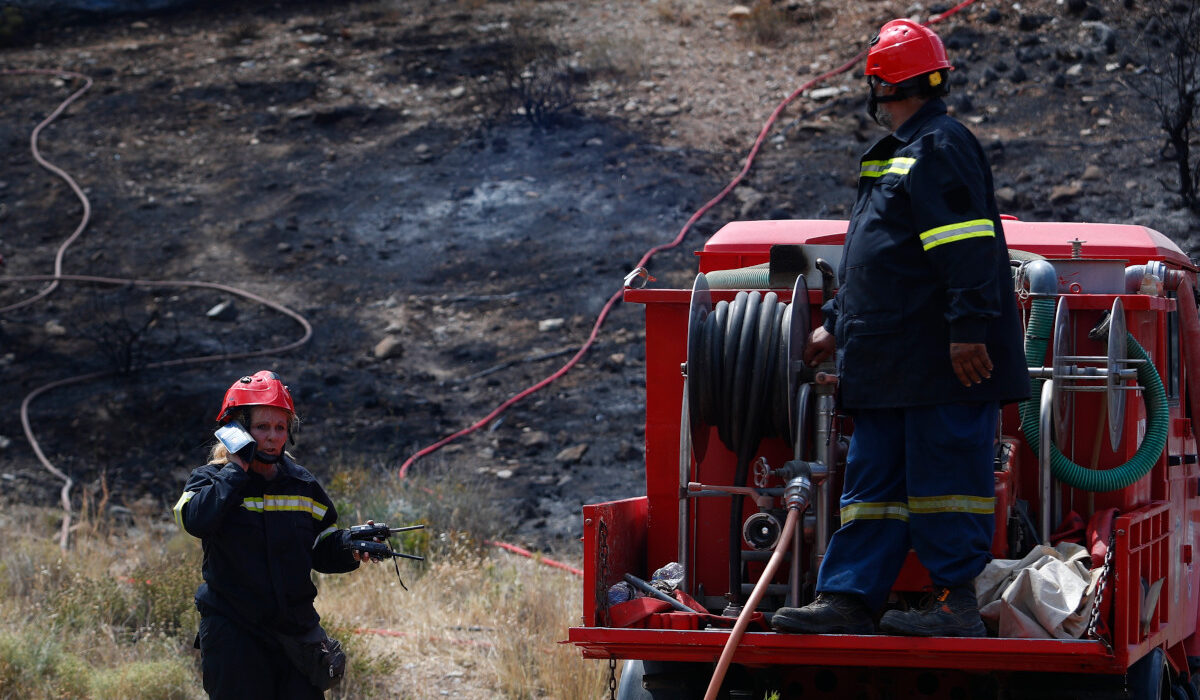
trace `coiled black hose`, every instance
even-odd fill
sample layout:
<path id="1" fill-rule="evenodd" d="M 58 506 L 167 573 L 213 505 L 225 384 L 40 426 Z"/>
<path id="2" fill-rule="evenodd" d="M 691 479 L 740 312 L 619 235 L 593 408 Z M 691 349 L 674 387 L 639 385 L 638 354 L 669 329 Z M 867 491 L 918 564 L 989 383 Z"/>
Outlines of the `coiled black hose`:
<path id="1" fill-rule="evenodd" d="M 778 437 L 793 439 L 789 416 L 788 340 L 792 315 L 790 305 L 780 302 L 775 292 L 766 293 L 739 291 L 732 302 L 719 301 L 693 332 L 701 335 L 697 343 L 688 343 L 697 351 L 688 360 L 689 391 L 696 391 L 699 423 L 716 427 L 720 439 L 737 458 L 734 485 L 745 487 L 750 464 L 763 438 Z M 741 602 L 741 526 L 744 499 L 734 496 L 731 506 L 729 538 L 730 574 L 730 599 L 735 605 Z"/>

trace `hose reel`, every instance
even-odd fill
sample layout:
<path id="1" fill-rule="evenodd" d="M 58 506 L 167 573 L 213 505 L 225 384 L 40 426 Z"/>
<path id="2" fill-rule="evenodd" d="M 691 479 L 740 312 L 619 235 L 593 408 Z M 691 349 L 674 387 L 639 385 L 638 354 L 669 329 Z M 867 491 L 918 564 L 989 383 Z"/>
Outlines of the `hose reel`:
<path id="1" fill-rule="evenodd" d="M 1104 372 L 1113 375 L 1100 390 L 1119 394 L 1123 387 L 1111 386 L 1120 376 L 1122 385 L 1128 375 L 1124 364 L 1136 363 L 1137 382 L 1142 386 L 1147 415 L 1147 426 L 1144 439 L 1133 457 L 1124 464 L 1106 470 L 1091 470 L 1072 462 L 1050 441 L 1046 446 L 1050 470 L 1056 479 L 1072 487 L 1087 491 L 1103 492 L 1121 489 L 1139 480 L 1156 464 L 1166 446 L 1169 418 L 1165 390 L 1156 368 L 1142 347 L 1129 332 L 1117 333 L 1124 325 L 1123 311 L 1117 298 L 1110 317 L 1109 344 L 1123 341 L 1127 360 L 1120 360 L 1119 351 L 1109 350 Z M 1034 380 L 1031 398 L 1021 404 L 1022 430 L 1035 454 L 1042 454 L 1042 436 L 1039 424 L 1040 407 L 1039 403 L 1047 371 L 1039 367 L 1053 328 L 1056 335 L 1068 323 L 1057 319 L 1065 318 L 1068 307 L 1061 299 L 1056 310 L 1053 295 L 1033 298 L 1025 346 L 1027 362 Z M 1071 367 L 1071 352 L 1056 350 L 1057 367 L 1050 367 L 1051 385 L 1055 383 L 1054 372 L 1077 375 Z M 1066 338 L 1068 334 L 1064 329 L 1061 337 Z"/>
<path id="2" fill-rule="evenodd" d="M 1122 441 L 1127 391 L 1144 389 L 1138 384 L 1126 384 L 1137 379 L 1137 366 L 1144 363 L 1140 360 L 1129 360 L 1126 346 L 1126 325 L 1121 298 L 1115 299 L 1111 310 L 1098 326 L 1088 334 L 1093 341 L 1106 337 L 1107 354 L 1103 356 L 1081 356 L 1074 353 L 1074 332 L 1070 325 L 1068 298 L 1064 296 L 1058 300 L 1054 324 L 1054 348 L 1052 358 L 1052 377 L 1056 391 L 1054 405 L 1056 434 L 1064 437 L 1067 432 L 1067 420 L 1072 408 L 1074 392 L 1104 392 L 1107 403 L 1108 434 L 1111 448 L 1115 451 Z"/>
<path id="3" fill-rule="evenodd" d="M 776 292 L 738 291 L 732 302 L 722 300 L 714 304 L 706 275 L 699 273 L 694 283 L 689 311 L 685 389 L 691 447 L 697 463 L 706 455 L 711 428 L 715 427 L 720 440 L 737 456 L 733 487 L 746 485 L 749 465 L 763 438 L 780 437 L 795 446 L 800 439 L 798 421 L 803 408 L 799 405 L 802 382 L 803 356 L 810 324 L 807 283 L 800 274 L 793 285 L 791 305 L 780 302 Z M 743 497 L 731 499 L 729 531 L 729 595 L 732 606 L 741 602 L 742 536 L 759 548 L 775 538 L 775 528 L 761 517 L 747 532 L 742 529 Z"/>
<path id="4" fill-rule="evenodd" d="M 747 465 L 764 437 L 781 437 L 794 445 L 799 406 L 798 395 L 810 320 L 807 285 L 803 275 L 798 276 L 792 290 L 792 300 L 802 300 L 800 304 L 780 302 L 775 292 L 739 291 L 732 302 L 722 300 L 714 305 L 706 276 L 700 272 L 694 282 L 689 313 L 686 374 L 692 448 L 698 462 L 706 454 L 709 427 L 716 427 L 721 441 Z"/>

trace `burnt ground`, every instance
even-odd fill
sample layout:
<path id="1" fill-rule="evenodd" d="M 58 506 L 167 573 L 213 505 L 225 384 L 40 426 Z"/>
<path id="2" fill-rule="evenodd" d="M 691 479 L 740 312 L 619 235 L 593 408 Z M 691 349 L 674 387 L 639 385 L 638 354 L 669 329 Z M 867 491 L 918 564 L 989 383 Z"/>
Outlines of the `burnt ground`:
<path id="1" fill-rule="evenodd" d="M 724 2 L 379 2 L 244 4 L 144 16 L 33 18 L 0 54 L 0 69 L 60 68 L 87 74 L 96 84 L 40 137 L 43 155 L 78 179 L 92 202 L 91 224 L 63 256 L 65 273 L 141 279 L 220 282 L 268 296 L 303 314 L 315 328 L 309 344 L 278 356 L 162 370 L 138 370 L 146 362 L 275 346 L 300 337 L 297 323 L 254 304 L 216 291 L 66 283 L 43 301 L 0 315 L 0 502 L 56 503 L 60 483 L 39 465 L 24 438 L 18 408 L 25 395 L 48 382 L 84 373 L 121 370 L 117 375 L 51 391 L 33 401 L 32 425 L 49 459 L 76 480 L 75 498 L 106 483 L 112 502 L 167 509 L 190 469 L 203 461 L 222 392 L 235 377 L 272 366 L 291 384 L 304 421 L 295 456 L 320 475 L 335 465 L 366 467 L 386 479 L 413 452 L 480 419 L 508 397 L 548 375 L 586 338 L 599 310 L 643 252 L 674 237 L 688 217 L 732 178 L 771 109 L 804 81 L 847 60 L 887 18 L 926 10 L 885 1 L 847 7 L 823 0 L 776 4 L 782 35 L 729 20 Z M 1164 232 L 1191 252 L 1200 224 L 1164 186 L 1175 181 L 1152 110 L 1130 85 L 1147 86 L 1146 64 L 1161 54 L 1139 3 L 1037 2 L 1014 6 L 979 2 L 938 27 L 956 65 L 949 105 L 979 135 L 993 162 L 1002 210 L 1025 219 L 1140 223 Z M 642 309 L 617 304 L 582 364 L 496 421 L 413 466 L 461 482 L 511 513 L 510 528 L 528 544 L 570 548 L 580 529 L 580 504 L 642 494 Z M 858 154 L 882 132 L 865 118 L 858 67 L 788 107 L 744 184 L 702 219 L 679 247 L 656 255 L 649 267 L 661 286 L 687 286 L 705 236 L 733 218 L 845 218 L 852 200 Z M 3 75 L 0 129 L 0 275 L 50 274 L 57 249 L 79 223 L 83 208 L 64 183 L 36 165 L 27 146 L 31 130 L 80 83 L 43 75 Z M 545 86 L 550 115 L 514 114 L 504 87 L 524 82 L 526 96 Z M 0 285 L 0 307 L 28 298 L 39 284 Z M 232 308 L 213 318 L 210 309 L 231 300 Z"/>

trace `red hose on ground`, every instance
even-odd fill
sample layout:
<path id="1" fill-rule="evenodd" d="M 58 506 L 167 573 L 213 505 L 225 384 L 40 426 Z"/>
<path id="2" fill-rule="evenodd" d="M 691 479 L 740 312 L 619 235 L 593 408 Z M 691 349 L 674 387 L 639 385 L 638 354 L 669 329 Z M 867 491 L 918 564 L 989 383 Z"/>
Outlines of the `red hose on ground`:
<path id="1" fill-rule="evenodd" d="M 714 197 L 706 203 L 689 218 L 672 241 L 650 248 L 632 268 L 644 267 L 655 254 L 678 246 L 692 226 L 706 213 L 729 194 L 747 175 L 766 137 L 786 106 L 799 97 L 803 92 L 828 79 L 847 71 L 866 56 L 865 49 L 845 63 L 807 82 L 784 99 L 773 111 L 763 126 L 750 151 L 740 172 Z M 398 470 L 398 478 L 404 478 L 413 463 L 459 438 L 474 432 L 486 425 L 518 401 L 538 391 L 564 375 L 579 362 L 593 344 L 609 312 L 623 294 L 623 290 L 618 290 L 608 299 L 598 316 L 586 341 L 575 354 L 559 369 L 542 380 L 509 398 L 477 422 L 423 448 L 408 458 Z M 977 0 L 965 0 L 942 14 L 930 18 L 925 24 L 934 24 L 942 21 L 972 4 Z"/>
<path id="2" fill-rule="evenodd" d="M 561 562 L 534 554 L 530 551 L 508 543 L 486 540 L 485 544 L 498 547 L 519 555 L 534 559 L 548 566 L 561 569 L 569 572 L 577 576 L 583 577 L 583 570 L 568 565 Z"/>

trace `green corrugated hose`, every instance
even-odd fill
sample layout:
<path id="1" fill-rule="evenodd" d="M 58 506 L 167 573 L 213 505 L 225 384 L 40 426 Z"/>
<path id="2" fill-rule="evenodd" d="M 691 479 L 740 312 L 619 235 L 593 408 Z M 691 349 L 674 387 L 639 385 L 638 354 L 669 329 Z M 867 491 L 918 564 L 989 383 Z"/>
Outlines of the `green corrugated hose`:
<path id="1" fill-rule="evenodd" d="M 1166 445 L 1169 417 L 1164 387 L 1156 369 L 1144 350 L 1131 334 L 1127 334 L 1127 352 L 1130 358 L 1144 361 L 1137 365 L 1137 376 L 1142 388 L 1147 409 L 1148 425 L 1144 440 L 1131 460 L 1117 467 L 1103 470 L 1092 470 L 1076 464 L 1063 455 L 1056 446 L 1052 445 L 1051 471 L 1056 479 L 1078 489 L 1096 492 L 1103 492 L 1121 489 L 1139 480 L 1158 462 Z M 1029 325 L 1026 334 L 1025 348 L 1027 363 L 1030 367 L 1040 367 L 1046 352 L 1054 322 L 1056 300 L 1052 297 L 1033 299 Z M 1040 395 L 1045 379 L 1034 379 L 1032 397 L 1021 404 L 1021 417 L 1022 429 L 1034 454 L 1040 454 Z"/>
<path id="2" fill-rule="evenodd" d="M 770 289 L 769 282 L 769 270 L 768 263 L 759 265 L 734 269 L 716 270 L 705 273 L 710 289 L 739 289 L 743 290 Z"/>

